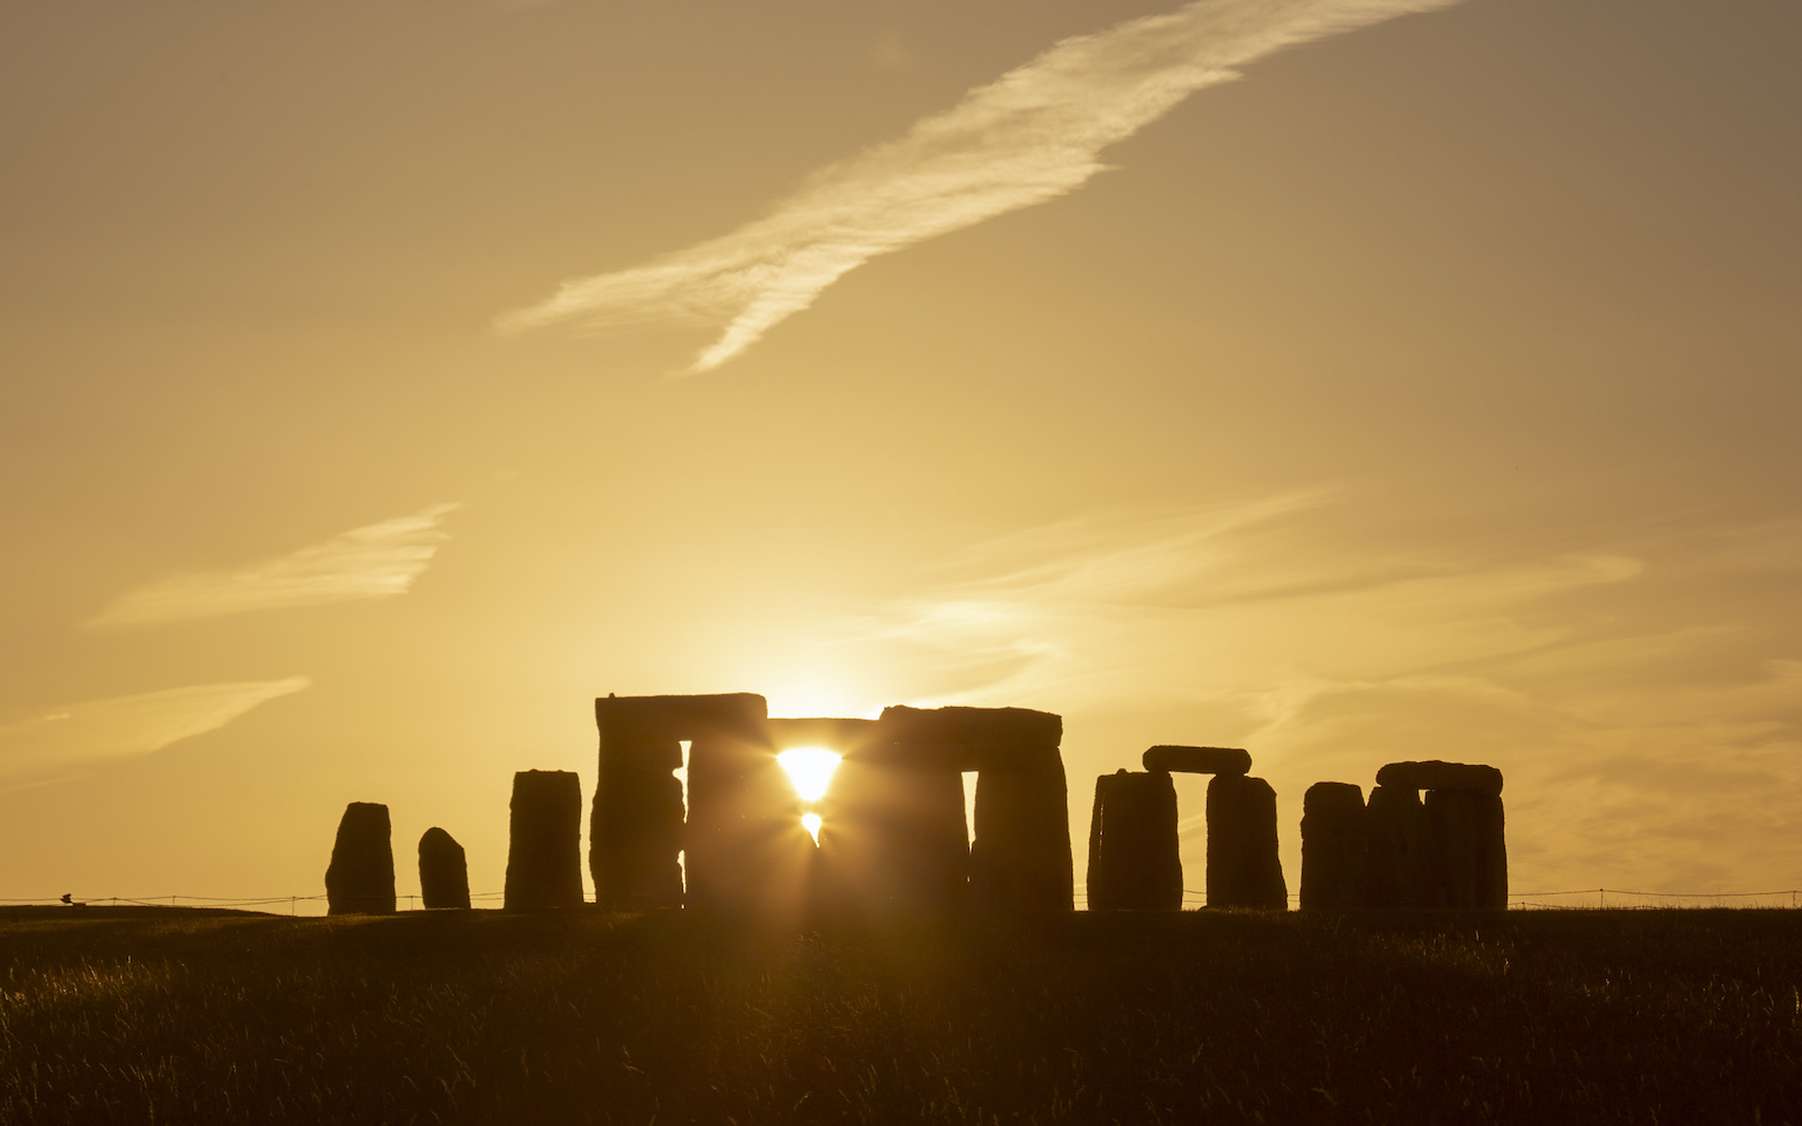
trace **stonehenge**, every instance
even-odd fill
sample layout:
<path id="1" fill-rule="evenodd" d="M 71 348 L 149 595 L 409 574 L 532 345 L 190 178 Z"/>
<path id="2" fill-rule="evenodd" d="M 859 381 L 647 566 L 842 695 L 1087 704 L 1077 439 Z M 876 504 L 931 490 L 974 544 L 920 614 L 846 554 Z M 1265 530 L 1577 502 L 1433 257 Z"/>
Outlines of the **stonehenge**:
<path id="1" fill-rule="evenodd" d="M 1249 751 L 1238 748 L 1159 745 L 1148 748 L 1142 756 L 1142 763 L 1146 771 L 1160 772 L 1243 775 L 1250 773 L 1251 757 Z"/>
<path id="2" fill-rule="evenodd" d="M 325 879 L 329 914 L 387 914 L 396 911 L 395 877 L 391 844 L 391 826 L 388 806 L 378 803 L 352 802 L 347 805 L 339 823 Z"/>
<path id="3" fill-rule="evenodd" d="M 1507 866 L 1501 772 L 1492 766 L 1434 761 L 1389 763 L 1379 769 L 1366 811 L 1368 846 L 1363 905 L 1375 908 L 1447 908 L 1501 910 L 1507 907 Z"/>
<path id="4" fill-rule="evenodd" d="M 1361 906 L 1364 897 L 1367 842 L 1366 808 L 1362 789 L 1353 783 L 1319 782 L 1305 792 L 1301 832 L 1302 863 L 1300 889 L 1301 910 L 1346 910 Z"/>
<path id="5" fill-rule="evenodd" d="M 1284 909 L 1287 904 L 1287 891 L 1278 854 L 1275 790 L 1264 779 L 1218 773 L 1209 782 L 1206 799 L 1207 839 L 1206 857 L 1207 905 L 1213 907 Z"/>
<path id="6" fill-rule="evenodd" d="M 922 769 L 977 772 L 973 833 L 969 854 L 969 896 L 973 905 L 1003 914 L 1032 914 L 1073 909 L 1073 865 L 1069 834 L 1067 789 L 1060 748 L 1063 720 L 1055 714 L 1018 708 L 947 707 L 936 709 L 889 707 L 881 713 L 882 736 L 896 755 L 920 761 Z"/>
<path id="7" fill-rule="evenodd" d="M 504 884 L 504 907 L 508 910 L 539 910 L 580 906 L 584 900 L 580 866 L 580 842 L 581 802 L 579 777 L 574 772 L 529 770 L 515 773 L 510 810 L 509 850 Z"/>
<path id="8" fill-rule="evenodd" d="M 418 842 L 418 865 L 422 902 L 425 909 L 469 909 L 471 905 L 464 848 L 445 830 L 435 826 L 426 830 Z"/>
<path id="9" fill-rule="evenodd" d="M 800 821 L 803 808 L 797 793 L 776 759 L 777 749 L 754 729 L 713 728 L 699 734 L 691 743 L 688 766 L 688 807 L 684 837 L 687 906 L 704 910 L 729 908 L 771 910 L 802 899 L 814 845 Z"/>
<path id="10" fill-rule="evenodd" d="M 1183 875 L 1179 852 L 1177 797 L 1168 771 L 1130 772 L 1123 769 L 1097 778 L 1090 832 L 1087 877 L 1089 910 L 1175 911 L 1182 907 Z"/>
<path id="11" fill-rule="evenodd" d="M 820 851 L 832 906 L 874 916 L 910 913 L 946 914 L 963 906 L 968 878 L 969 840 L 961 773 L 923 759 L 889 743 L 867 743 L 861 753 L 846 753 L 821 804 L 822 823 Z"/>
<path id="12" fill-rule="evenodd" d="M 705 774 L 732 764 L 735 748 L 759 741 L 768 706 L 760 695 L 738 694 L 596 698 L 595 713 L 599 739 L 597 778 L 590 829 L 590 866 L 598 904 L 615 910 L 681 906 L 683 900 L 683 871 L 678 856 L 684 849 L 685 818 L 682 783 L 674 775 L 682 766 L 681 741 L 705 744 L 701 757 L 710 764 Z M 712 778 L 702 778 L 701 789 L 708 789 Z"/>
<path id="13" fill-rule="evenodd" d="M 875 917 L 979 912 L 1032 920 L 1073 909 L 1074 887 L 1060 716 L 1023 708 L 891 706 L 877 719 L 768 717 L 765 698 L 748 693 L 597 698 L 598 776 L 591 812 L 589 861 L 599 906 L 611 910 L 676 908 L 813 919 L 820 910 Z M 1506 908 L 1508 883 L 1502 774 L 1489 765 L 1430 760 L 1384 763 L 1368 796 L 1353 782 L 1319 782 L 1308 789 L 1302 802 L 1300 904 L 1304 910 Z M 1091 814 L 1086 887 L 1091 910 L 1179 911 L 1185 893 L 1174 773 L 1206 775 L 1206 900 L 1209 907 L 1284 910 L 1289 896 L 1278 847 L 1276 794 L 1243 748 L 1158 744 L 1142 752 L 1143 770 L 1098 775 Z M 581 905 L 581 786 L 574 772 L 527 770 L 514 775 L 503 906 L 516 911 Z M 326 877 L 329 913 L 394 912 L 396 902 L 388 807 L 352 801 L 340 820 Z M 465 851 L 443 828 L 432 827 L 418 841 L 421 898 L 428 909 L 470 907 Z M 973 819 L 966 816 L 965 774 L 974 773 Z"/>

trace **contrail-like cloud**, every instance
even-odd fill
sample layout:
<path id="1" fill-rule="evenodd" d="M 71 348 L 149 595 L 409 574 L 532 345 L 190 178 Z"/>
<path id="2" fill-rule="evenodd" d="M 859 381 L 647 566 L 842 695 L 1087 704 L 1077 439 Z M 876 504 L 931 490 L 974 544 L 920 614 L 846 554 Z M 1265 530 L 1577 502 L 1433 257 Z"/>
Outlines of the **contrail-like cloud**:
<path id="1" fill-rule="evenodd" d="M 66 778 L 107 762 L 149 754 L 186 739 L 218 730 L 266 702 L 302 691 L 311 683 L 305 676 L 277 680 L 202 684 L 65 705 L 21 721 L 0 726 L 0 792 L 26 785 Z"/>
<path id="2" fill-rule="evenodd" d="M 439 528 L 443 518 L 459 506 L 455 504 L 443 504 L 347 531 L 325 541 L 239 569 L 176 575 L 122 595 L 87 624 L 92 627 L 134 626 L 206 618 L 263 610 L 283 609 L 398 596 L 406 593 L 431 562 L 447 535 Z"/>
<path id="3" fill-rule="evenodd" d="M 721 336 L 697 355 L 690 371 L 709 371 L 737 356 L 783 320 L 809 307 L 824 289 L 871 258 L 1072 192 L 1106 167 L 1099 154 L 1160 118 L 1196 91 L 1234 79 L 1240 68 L 1279 50 L 1411 13 L 1448 7 L 1457 0 L 1199 0 L 1171 13 L 1126 21 L 1104 31 L 1063 40 L 1028 63 L 969 93 L 951 110 L 918 122 L 905 136 L 820 171 L 765 217 L 715 239 L 633 268 L 567 281 L 550 299 L 500 318 L 501 330 L 515 331 L 573 319 L 599 326 L 664 321 L 722 326 Z"/>

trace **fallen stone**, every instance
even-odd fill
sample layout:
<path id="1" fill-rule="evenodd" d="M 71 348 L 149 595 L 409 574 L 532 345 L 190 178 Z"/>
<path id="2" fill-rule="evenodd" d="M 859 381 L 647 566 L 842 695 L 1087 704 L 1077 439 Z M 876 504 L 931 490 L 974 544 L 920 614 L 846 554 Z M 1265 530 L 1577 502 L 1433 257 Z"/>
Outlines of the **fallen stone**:
<path id="1" fill-rule="evenodd" d="M 1372 789 L 1366 808 L 1367 849 L 1364 905 L 1380 909 L 1416 908 L 1429 905 L 1430 898 L 1427 864 L 1429 846 L 1425 812 L 1418 792 L 1411 787 L 1379 784 Z"/>
<path id="2" fill-rule="evenodd" d="M 1301 829 L 1302 865 L 1299 907 L 1304 910 L 1348 910 L 1361 907 L 1365 893 L 1368 834 L 1364 796 L 1360 787 L 1351 783 L 1317 782 L 1306 791 Z"/>
<path id="3" fill-rule="evenodd" d="M 1091 911 L 1125 910 L 1172 911 L 1181 909 L 1183 890 L 1175 787 L 1167 772 L 1132 773 L 1124 770 L 1097 778 L 1090 833 L 1087 878 L 1088 904 Z"/>
<path id="4" fill-rule="evenodd" d="M 350 802 L 341 817 L 325 879 L 329 914 L 392 914 L 396 909 L 395 877 L 391 844 L 391 826 L 388 806 L 378 803 Z"/>
<path id="5" fill-rule="evenodd" d="M 1233 775 L 1215 775 L 1209 783 L 1206 802 L 1207 834 L 1207 906 L 1282 910 L 1287 908 L 1287 893 L 1277 848 L 1276 794 L 1264 779 Z"/>
<path id="6" fill-rule="evenodd" d="M 1376 776 L 1377 785 L 1420 790 L 1457 790 L 1499 795 L 1503 788 L 1503 775 L 1493 766 L 1429 760 L 1389 763 L 1379 769 Z"/>
<path id="7" fill-rule="evenodd" d="M 1247 775 L 1252 765 L 1251 754 L 1245 749 L 1215 747 L 1160 745 L 1149 748 L 1142 756 L 1142 764 L 1147 771 L 1224 775 Z"/>
<path id="8" fill-rule="evenodd" d="M 431 826 L 418 841 L 418 868 L 423 906 L 427 909 L 467 909 L 471 907 L 465 851 L 445 829 Z"/>
<path id="9" fill-rule="evenodd" d="M 510 809 L 510 837 L 504 889 L 504 907 L 509 910 L 538 910 L 575 907 L 583 903 L 579 842 L 581 811 L 579 776 L 573 772 L 529 770 L 515 773 Z"/>

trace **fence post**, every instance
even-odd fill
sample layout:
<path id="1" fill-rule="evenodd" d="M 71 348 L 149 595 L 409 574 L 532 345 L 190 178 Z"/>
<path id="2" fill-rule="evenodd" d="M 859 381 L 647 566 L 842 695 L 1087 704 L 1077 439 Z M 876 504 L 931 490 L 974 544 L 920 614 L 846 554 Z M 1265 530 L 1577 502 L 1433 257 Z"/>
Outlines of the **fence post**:
<path id="1" fill-rule="evenodd" d="M 1599 909 L 1606 909 L 1605 889 L 1598 889 L 1599 903 Z"/>

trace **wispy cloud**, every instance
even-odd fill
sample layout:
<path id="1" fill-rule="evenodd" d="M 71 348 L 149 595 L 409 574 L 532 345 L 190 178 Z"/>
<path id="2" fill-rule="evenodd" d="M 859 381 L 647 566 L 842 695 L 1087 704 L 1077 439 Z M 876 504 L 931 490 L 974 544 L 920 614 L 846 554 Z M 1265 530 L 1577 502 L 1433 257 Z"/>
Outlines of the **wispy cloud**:
<path id="1" fill-rule="evenodd" d="M 263 703 L 304 690 L 311 682 L 303 676 L 277 680 L 205 684 L 95 700 L 52 708 L 37 716 L 0 727 L 0 789 L 16 789 L 76 776 L 104 762 L 149 754 L 189 738 L 222 728 Z"/>
<path id="2" fill-rule="evenodd" d="M 721 327 L 721 335 L 695 358 L 691 371 L 710 371 L 741 353 L 781 321 L 809 307 L 824 289 L 871 258 L 1072 192 L 1105 168 L 1100 153 L 1160 118 L 1196 91 L 1234 79 L 1239 68 L 1282 49 L 1409 13 L 1448 7 L 1455 0 L 1199 0 L 1170 13 L 1126 21 L 1100 32 L 1066 39 L 990 84 L 973 89 L 951 110 L 918 122 L 904 137 L 822 170 L 769 214 L 729 234 L 636 267 L 566 282 L 550 299 L 500 318 L 503 330 L 519 330 L 572 319 L 600 326 L 666 320 Z"/>
<path id="3" fill-rule="evenodd" d="M 132 626 L 397 596 L 406 593 L 434 558 L 440 544 L 448 538 L 440 526 L 443 518 L 459 506 L 455 504 L 443 504 L 348 531 L 326 541 L 239 569 L 175 575 L 122 595 L 88 623 L 92 627 Z"/>
<path id="4" fill-rule="evenodd" d="M 1306 786 L 1326 778 L 1370 784 L 1377 765 L 1395 758 L 1448 758 L 1495 763 L 1507 774 L 1511 853 L 1520 887 L 1742 888 L 1768 880 L 1787 888 L 1802 871 L 1802 842 L 1788 828 L 1802 818 L 1802 659 L 1788 625 L 1802 613 L 1802 521 L 1666 527 L 1538 548 L 1507 535 L 1455 543 L 1438 531 L 1368 535 L 1383 514 L 1348 492 L 1287 493 L 1178 514 L 1073 520 L 1008 535 L 973 548 L 913 594 L 841 624 L 856 657 L 894 662 L 901 691 L 917 702 L 1031 705 L 1069 714 L 1065 758 L 1074 779 L 1131 763 L 1151 741 L 1214 741 L 1251 747 L 1291 826 Z M 1198 810 L 1185 807 L 1185 862 L 1201 863 Z M 1284 861 L 1294 879 L 1295 836 L 1284 833 Z"/>

